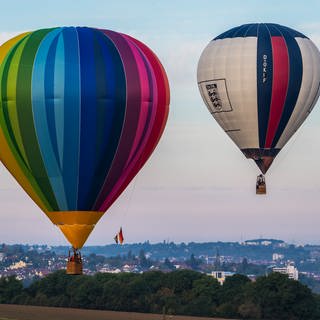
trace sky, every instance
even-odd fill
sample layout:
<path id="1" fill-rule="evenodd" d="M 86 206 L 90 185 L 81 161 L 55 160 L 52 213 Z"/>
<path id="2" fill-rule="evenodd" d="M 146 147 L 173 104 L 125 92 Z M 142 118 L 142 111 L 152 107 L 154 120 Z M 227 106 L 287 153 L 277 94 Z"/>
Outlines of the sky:
<path id="1" fill-rule="evenodd" d="M 211 39 L 234 26 L 252 22 L 273 22 L 288 26 L 305 34 L 320 48 L 320 2 L 311 0 L 307 2 L 293 1 L 238 1 L 226 0 L 218 2 L 210 0 L 187 1 L 169 0 L 156 1 L 148 0 L 123 1 L 85 0 L 26 1 L 10 0 L 1 3 L 0 22 L 0 44 L 21 32 L 56 26 L 87 26 L 109 29 L 129 34 L 148 45 L 159 57 L 168 75 L 171 94 L 170 113 L 166 128 L 158 147 L 145 166 L 123 194 L 101 219 L 85 245 L 101 245 L 112 243 L 114 235 L 122 225 L 126 242 L 158 242 L 163 240 L 176 242 L 241 241 L 254 238 L 278 238 L 295 244 L 320 243 L 319 223 L 320 173 L 319 167 L 320 149 L 320 101 L 316 106 L 310 116 L 277 157 L 267 175 L 267 196 L 255 196 L 255 181 L 258 169 L 252 160 L 247 160 L 211 116 L 201 98 L 198 90 L 196 76 L 197 64 L 202 51 Z M 2 165 L 0 167 L 0 242 L 11 243 L 45 243 L 53 245 L 68 244 L 60 232 L 23 191 Z"/>

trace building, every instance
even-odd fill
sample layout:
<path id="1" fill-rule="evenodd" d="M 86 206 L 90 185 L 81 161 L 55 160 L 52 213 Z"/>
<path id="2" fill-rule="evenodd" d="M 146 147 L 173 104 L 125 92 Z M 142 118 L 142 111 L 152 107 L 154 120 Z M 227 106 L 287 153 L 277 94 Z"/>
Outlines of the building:
<path id="1" fill-rule="evenodd" d="M 295 266 L 291 265 L 289 265 L 285 267 L 275 267 L 271 270 L 274 272 L 277 272 L 288 275 L 288 278 L 291 279 L 298 280 L 299 274 L 298 270 Z"/>
<path id="2" fill-rule="evenodd" d="M 210 275 L 214 277 L 220 284 L 221 285 L 223 285 L 224 282 L 227 277 L 234 275 L 234 273 L 233 272 L 223 271 L 213 271 Z"/>
<path id="3" fill-rule="evenodd" d="M 284 259 L 284 255 L 282 254 L 277 253 L 273 253 L 272 258 L 273 261 L 277 261 L 282 260 Z"/>
<path id="4" fill-rule="evenodd" d="M 23 261 L 19 260 L 21 261 L 14 263 L 11 265 L 9 267 L 10 270 L 13 270 L 25 268 L 27 267 L 27 264 Z"/>

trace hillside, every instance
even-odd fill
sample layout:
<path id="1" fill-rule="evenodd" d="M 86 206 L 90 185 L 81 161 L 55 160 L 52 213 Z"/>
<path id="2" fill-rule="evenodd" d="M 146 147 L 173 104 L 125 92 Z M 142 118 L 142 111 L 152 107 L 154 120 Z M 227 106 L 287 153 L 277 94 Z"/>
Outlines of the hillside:
<path id="1" fill-rule="evenodd" d="M 12 277 L 0 279 L 0 303 L 5 304 L 87 309 L 94 310 L 109 310 L 133 313 L 160 314 L 164 312 L 169 315 L 184 315 L 185 320 L 188 316 L 219 317 L 238 319 L 275 319 L 280 320 L 297 319 L 320 320 L 320 296 L 313 294 L 309 288 L 294 280 L 280 273 L 272 273 L 267 276 L 258 277 L 254 282 L 242 275 L 228 276 L 222 286 L 214 278 L 205 274 L 189 270 L 182 270 L 165 273 L 159 272 L 107 274 L 98 273 L 93 276 L 84 276 L 72 277 L 67 275 L 62 271 L 53 273 L 40 280 L 34 282 L 28 287 L 23 287 L 22 282 Z M 25 320 L 18 317 L 11 315 L 11 319 Z M 35 313 L 31 320 L 37 320 L 37 313 Z M 42 316 L 41 320 L 50 318 Z"/>

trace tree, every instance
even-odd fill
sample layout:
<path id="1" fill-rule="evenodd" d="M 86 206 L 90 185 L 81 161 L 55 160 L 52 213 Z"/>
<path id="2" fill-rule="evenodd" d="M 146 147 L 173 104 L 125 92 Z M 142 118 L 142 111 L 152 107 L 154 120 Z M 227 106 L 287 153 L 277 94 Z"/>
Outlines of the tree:
<path id="1" fill-rule="evenodd" d="M 240 272 L 242 273 L 246 273 L 248 268 L 248 262 L 247 258 L 243 258 L 241 265 Z"/>
<path id="2" fill-rule="evenodd" d="M 127 255 L 127 260 L 130 261 L 134 259 L 135 257 L 132 253 L 132 252 L 130 249 Z"/>
<path id="3" fill-rule="evenodd" d="M 21 281 L 17 280 L 14 276 L 4 278 L 0 278 L 0 303 L 12 303 L 12 300 L 17 296 L 21 295 L 22 293 L 23 286 Z"/>
<path id="4" fill-rule="evenodd" d="M 219 305 L 218 310 L 221 316 L 232 317 L 236 317 L 239 315 L 238 310 L 239 306 L 244 303 L 245 299 L 245 293 L 249 285 L 250 288 L 251 283 L 250 279 L 244 275 L 236 274 L 232 276 L 227 277 L 223 285 L 219 294 Z"/>
<path id="5" fill-rule="evenodd" d="M 213 316 L 217 315 L 216 308 L 219 302 L 218 299 L 220 289 L 221 291 L 221 286 L 215 278 L 205 275 L 204 274 L 201 278 L 194 280 L 192 284 L 192 289 L 188 293 L 184 294 L 182 298 L 182 302 L 184 306 L 183 313 L 196 316 Z"/>
<path id="6" fill-rule="evenodd" d="M 144 250 L 140 250 L 139 255 L 139 263 L 142 268 L 149 268 L 151 265 L 150 261 L 146 258 Z"/>
<path id="7" fill-rule="evenodd" d="M 261 318 L 266 319 L 275 319 L 279 320 L 283 319 L 319 319 L 319 315 L 317 309 L 317 301 L 309 288 L 297 281 L 290 279 L 285 275 L 278 273 L 272 273 L 268 276 L 259 277 L 256 282 L 252 286 L 253 290 L 248 298 L 260 308 L 261 312 Z"/>
<path id="8" fill-rule="evenodd" d="M 248 319 L 261 319 L 261 311 L 259 306 L 250 301 L 247 301 L 245 302 L 239 306 L 238 311 L 238 312 L 243 318 Z"/>
<path id="9" fill-rule="evenodd" d="M 15 303 L 67 307 L 75 307 L 135 312 L 146 312 L 200 316 L 209 317 L 220 316 L 225 318 L 283 320 L 296 320 L 300 319 L 313 320 L 320 319 L 320 296 L 312 294 L 311 290 L 297 281 L 291 280 L 286 276 L 278 273 L 273 273 L 268 276 L 261 277 L 252 283 L 247 277 L 238 274 L 227 278 L 222 287 L 213 277 L 191 270 L 177 270 L 165 273 L 158 271 L 147 272 L 140 274 L 131 273 L 109 274 L 99 273 L 93 276 L 81 276 L 73 277 L 66 275 L 64 271 L 55 272 L 42 279 L 35 282 L 28 288 L 23 289 L 22 282 L 12 277 L 0 279 L 0 303 Z"/>
<path id="10" fill-rule="evenodd" d="M 201 259 L 196 259 L 193 253 L 192 253 L 189 260 L 185 261 L 187 262 L 185 263 L 193 269 L 197 269 L 198 267 L 201 263 L 202 262 Z"/>
<path id="11" fill-rule="evenodd" d="M 165 269 L 172 270 L 176 269 L 175 268 L 172 262 L 169 262 L 171 261 L 167 258 L 166 258 L 163 264 Z"/>

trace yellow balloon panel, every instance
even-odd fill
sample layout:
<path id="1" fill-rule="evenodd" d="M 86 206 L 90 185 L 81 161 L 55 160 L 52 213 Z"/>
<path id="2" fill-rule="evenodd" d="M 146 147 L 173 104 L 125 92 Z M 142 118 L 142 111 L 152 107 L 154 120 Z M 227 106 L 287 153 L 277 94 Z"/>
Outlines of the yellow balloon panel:
<path id="1" fill-rule="evenodd" d="M 95 225 L 104 213 L 105 212 L 89 211 L 58 211 L 56 212 L 46 212 L 46 214 L 53 223 L 57 225 L 74 248 L 79 249 L 82 247 L 93 229 Z"/>
<path id="2" fill-rule="evenodd" d="M 0 50 L 0 63 L 3 61 L 9 51 L 17 42 L 30 33 L 31 32 L 25 32 L 9 40 L 3 44 L 1 45 Z"/>
<path id="3" fill-rule="evenodd" d="M 33 200 L 45 213 L 49 205 L 38 196 L 41 192 L 34 182 L 34 181 L 31 175 L 26 175 L 21 168 L 21 167 L 14 156 L 1 129 L 0 130 L 0 158 L 5 167 L 11 172 L 15 172 L 14 176 L 16 180 L 20 185 Z M 37 195 L 36 190 L 39 191 Z"/>
<path id="4" fill-rule="evenodd" d="M 105 212 L 91 211 L 56 211 L 52 212 L 46 212 L 46 214 L 53 223 L 57 225 L 72 225 L 74 224 L 93 225 L 97 223 L 104 213 Z"/>
<path id="5" fill-rule="evenodd" d="M 66 238 L 72 245 L 75 249 L 81 249 L 86 241 L 88 237 L 94 228 L 95 225 L 85 225 L 75 224 L 73 225 L 58 225 L 58 226 L 65 236 Z"/>

